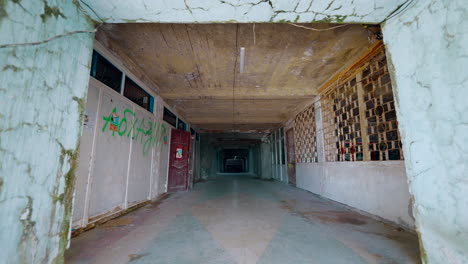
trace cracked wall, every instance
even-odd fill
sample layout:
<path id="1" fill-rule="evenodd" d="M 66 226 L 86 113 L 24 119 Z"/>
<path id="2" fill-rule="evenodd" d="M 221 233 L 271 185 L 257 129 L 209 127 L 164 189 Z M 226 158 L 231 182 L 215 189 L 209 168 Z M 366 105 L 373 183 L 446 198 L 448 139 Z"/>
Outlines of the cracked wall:
<path id="1" fill-rule="evenodd" d="M 340 0 L 240 0 L 176 0 L 170 1 L 158 0 L 154 1 L 146 0 L 129 1 L 125 0 L 102 1 L 88 0 L 80 0 L 87 9 L 89 15 L 98 20 L 109 23 L 148 22 L 177 23 L 238 22 L 296 22 L 300 23 L 317 22 L 358 23 L 380 23 L 395 10 L 405 3 L 405 0 L 384 1 L 378 0 L 358 0 L 354 1 Z"/>
<path id="2" fill-rule="evenodd" d="M 413 208 L 417 227 L 422 243 L 422 258 L 425 263 L 468 263 L 468 140 L 468 71 L 468 49 L 466 45 L 468 41 L 468 29 L 465 22 L 468 18 L 468 8 L 464 0 L 445 1 L 439 0 L 424 1 L 414 0 L 406 11 L 389 20 L 384 26 L 384 38 L 389 56 L 389 63 L 393 64 L 392 70 L 397 111 L 405 158 L 406 168 L 410 190 L 414 200 Z"/>
<path id="3" fill-rule="evenodd" d="M 0 84 L 0 158 L 2 162 L 0 166 L 0 210 L 2 214 L 0 225 L 0 255 L 10 263 L 42 263 L 63 262 L 63 253 L 68 243 L 69 221 L 71 216 L 74 176 L 82 113 L 85 104 L 88 79 L 89 63 L 93 34 L 88 32 L 93 30 L 93 23 L 82 14 L 76 2 L 44 0 L 40 1 L 18 1 L 0 1 Z"/>

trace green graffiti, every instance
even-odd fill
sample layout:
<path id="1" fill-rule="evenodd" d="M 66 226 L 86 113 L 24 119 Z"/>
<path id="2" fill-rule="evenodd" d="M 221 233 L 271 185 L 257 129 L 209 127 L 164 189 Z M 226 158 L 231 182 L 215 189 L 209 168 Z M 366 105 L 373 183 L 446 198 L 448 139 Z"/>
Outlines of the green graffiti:
<path id="1" fill-rule="evenodd" d="M 103 120 L 106 121 L 102 129 L 103 133 L 104 132 L 106 127 L 109 125 L 109 129 L 112 131 L 112 135 L 114 136 L 116 131 L 119 124 L 119 117 L 117 114 L 117 110 L 115 106 L 114 108 L 110 115 L 106 117 L 104 115 Z"/>
<path id="2" fill-rule="evenodd" d="M 139 119 L 136 116 L 135 112 L 127 108 L 123 112 L 123 117 L 121 118 L 115 106 L 109 116 L 103 116 L 104 124 L 102 128 L 102 132 L 106 132 L 106 129 L 112 131 L 112 136 L 119 135 L 117 136 L 122 136 L 126 135 L 128 138 L 132 137 L 132 140 L 143 145 L 143 155 L 146 156 L 155 145 L 158 145 L 162 142 L 167 145 L 167 138 L 166 134 L 167 130 L 166 126 L 162 123 L 155 123 L 151 121 L 145 121 L 145 118 Z"/>

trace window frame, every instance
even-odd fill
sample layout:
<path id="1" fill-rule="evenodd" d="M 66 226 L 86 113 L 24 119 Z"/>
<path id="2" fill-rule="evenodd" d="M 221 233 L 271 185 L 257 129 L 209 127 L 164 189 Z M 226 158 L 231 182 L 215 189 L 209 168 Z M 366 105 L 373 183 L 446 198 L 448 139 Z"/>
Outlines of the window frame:
<path id="1" fill-rule="evenodd" d="M 154 97 L 139 85 L 131 78 L 125 75 L 125 77 L 122 91 L 122 95 L 140 107 L 152 113 L 154 112 Z M 132 100 L 132 99 L 125 95 L 127 80 L 131 82 L 138 88 L 142 91 L 148 96 L 149 96 L 148 108 L 146 108 L 140 105 L 136 102 Z"/>
<path id="2" fill-rule="evenodd" d="M 177 122 L 178 116 L 171 111 L 170 109 L 165 106 L 163 108 L 163 118 L 162 116 L 163 121 L 164 121 L 175 128 L 177 128 Z M 166 118 L 166 113 L 167 113 L 174 116 L 175 117 L 174 122 L 174 124 L 173 124 L 167 120 L 166 120 L 165 116 Z"/>

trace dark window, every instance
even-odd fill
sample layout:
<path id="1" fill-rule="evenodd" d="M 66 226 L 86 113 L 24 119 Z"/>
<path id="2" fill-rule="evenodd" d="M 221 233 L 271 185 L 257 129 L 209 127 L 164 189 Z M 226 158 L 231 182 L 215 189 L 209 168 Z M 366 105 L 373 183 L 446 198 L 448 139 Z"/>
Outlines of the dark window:
<path id="1" fill-rule="evenodd" d="M 111 88 L 119 93 L 121 92 L 122 74 L 123 74 L 118 68 L 113 65 L 101 55 L 95 51 L 93 51 L 92 63 L 91 68 L 91 76 L 100 81 L 104 84 Z"/>
<path id="2" fill-rule="evenodd" d="M 177 119 L 176 115 L 174 114 L 169 110 L 165 107 L 164 106 L 163 120 L 175 127 L 176 127 Z"/>
<path id="3" fill-rule="evenodd" d="M 392 149 L 394 150 L 389 150 L 388 152 L 389 156 L 389 160 L 399 160 L 401 159 L 400 154 L 400 150 L 398 149 Z"/>
<path id="4" fill-rule="evenodd" d="M 186 127 L 187 128 L 185 121 L 184 123 L 181 119 L 178 119 L 177 128 L 177 129 L 181 130 L 186 131 Z"/>
<path id="5" fill-rule="evenodd" d="M 124 95 L 126 97 L 135 103 L 147 110 L 151 112 L 153 112 L 153 110 L 154 98 L 134 82 L 134 81 L 127 77 L 125 80 Z"/>

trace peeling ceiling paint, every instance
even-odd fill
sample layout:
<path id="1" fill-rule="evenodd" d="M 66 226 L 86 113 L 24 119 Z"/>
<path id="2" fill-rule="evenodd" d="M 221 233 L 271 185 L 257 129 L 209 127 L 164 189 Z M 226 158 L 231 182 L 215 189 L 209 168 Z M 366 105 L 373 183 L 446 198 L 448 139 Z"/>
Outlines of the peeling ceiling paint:
<path id="1" fill-rule="evenodd" d="M 289 22 L 308 23 L 312 22 L 357 23 L 380 23 L 407 1 L 405 0 L 394 0 L 390 1 L 376 0 L 357 0 L 353 1 L 343 0 L 323 0 L 319 1 L 307 0 L 188 0 L 173 0 L 169 1 L 159 0 L 80 0 L 82 6 L 91 17 L 102 22 L 113 23 L 155 22 L 162 23 L 209 23 L 238 22 L 242 23 L 253 22 Z"/>

